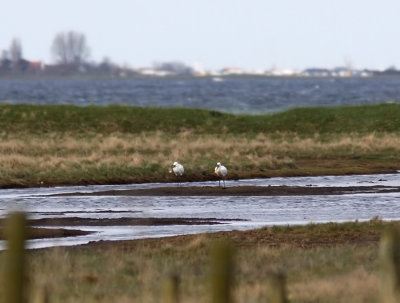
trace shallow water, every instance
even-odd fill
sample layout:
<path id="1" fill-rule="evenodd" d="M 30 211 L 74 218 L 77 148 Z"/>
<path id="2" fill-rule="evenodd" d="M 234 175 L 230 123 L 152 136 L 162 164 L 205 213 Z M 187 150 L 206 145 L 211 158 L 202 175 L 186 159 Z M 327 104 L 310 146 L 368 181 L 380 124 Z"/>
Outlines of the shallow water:
<path id="1" fill-rule="evenodd" d="M 368 220 L 376 216 L 386 220 L 400 220 L 400 193 L 363 193 L 343 195 L 301 196 L 275 196 L 259 197 L 249 196 L 233 197 L 229 196 L 209 197 L 170 197 L 90 196 L 49 196 L 50 194 L 74 192 L 90 192 L 179 185 L 168 183 L 152 183 L 148 184 L 58 187 L 46 188 L 10 189 L 0 190 L 0 217 L 4 217 L 12 210 L 24 210 L 32 219 L 66 217 L 93 218 L 113 218 L 130 217 L 139 218 L 150 217 L 167 218 L 180 217 L 232 219 L 217 225 L 176 225 L 154 226 L 62 226 L 63 228 L 87 230 L 95 233 L 83 236 L 53 239 L 28 240 L 28 248 L 35 248 L 83 244 L 91 241 L 108 240 L 121 240 L 167 236 L 226 230 L 242 230 L 274 225 L 289 225 L 325 222 L 337 222 L 357 220 Z M 385 186 L 399 186 L 400 174 L 379 174 L 373 175 L 302 177 L 258 179 L 227 181 L 226 186 L 281 186 L 335 186 L 335 187 L 380 185 Z M 205 186 L 216 185 L 216 182 L 184 183 L 180 186 Z M 0 243 L 3 248 L 5 243 Z"/>

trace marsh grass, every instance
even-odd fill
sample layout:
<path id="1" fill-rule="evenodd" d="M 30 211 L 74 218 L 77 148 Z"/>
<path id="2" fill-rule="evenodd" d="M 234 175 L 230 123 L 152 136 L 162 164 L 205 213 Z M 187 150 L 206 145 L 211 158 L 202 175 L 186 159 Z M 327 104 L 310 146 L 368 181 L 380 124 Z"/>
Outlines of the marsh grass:
<path id="1" fill-rule="evenodd" d="M 0 138 L 0 186 L 15 185 L 39 185 L 89 183 L 117 183 L 172 180 L 167 173 L 168 167 L 176 160 L 184 164 L 186 178 L 196 180 L 212 178 L 216 161 L 222 161 L 229 169 L 231 178 L 249 175 L 267 175 L 282 170 L 291 170 L 300 174 L 302 168 L 298 166 L 298 159 L 322 160 L 337 159 L 372 159 L 396 161 L 400 155 L 400 136 L 392 133 L 363 135 L 355 134 L 323 136 L 318 134 L 308 138 L 303 138 L 290 134 L 282 134 L 278 137 L 260 133 L 250 138 L 247 134 L 202 135 L 191 134 L 187 131 L 174 135 L 159 131 L 139 134 L 114 133 L 108 135 L 100 134 L 93 134 L 82 137 L 70 134 L 49 133 L 45 136 L 31 135 L 8 135 Z"/>
<path id="2" fill-rule="evenodd" d="M 243 232 L 228 232 L 126 242 L 92 244 L 86 247 L 64 248 L 56 248 L 28 251 L 28 270 L 33 293 L 45 285 L 50 295 L 50 302 L 160 302 L 161 289 L 164 279 L 172 274 L 180 276 L 181 302 L 209 302 L 210 296 L 209 280 L 210 270 L 210 250 L 215 242 L 228 240 L 235 245 L 233 295 L 235 302 L 264 302 L 267 295 L 267 281 L 269 273 L 278 271 L 286 273 L 288 294 L 290 302 L 379 302 L 379 282 L 378 241 L 383 230 L 400 224 L 396 222 L 383 222 L 376 219 L 365 223 L 356 222 L 341 224 L 311 224 L 306 226 L 272 227 Z M 3 259 L 1 255 L 0 266 Z"/>
<path id="3" fill-rule="evenodd" d="M 185 181 L 213 180 L 213 170 L 218 160 L 229 168 L 229 178 L 258 177 L 263 176 L 353 173 L 381 172 L 385 169 L 396 170 L 400 149 L 400 106 L 393 104 L 376 106 L 296 109 L 279 114 L 254 116 L 225 114 L 212 111 L 178 108 L 172 109 L 127 107 L 121 106 L 98 107 L 11 105 L 0 105 L 0 187 L 66 184 L 96 184 L 159 181 L 174 181 L 167 173 L 169 167 L 175 160 L 185 164 Z"/>

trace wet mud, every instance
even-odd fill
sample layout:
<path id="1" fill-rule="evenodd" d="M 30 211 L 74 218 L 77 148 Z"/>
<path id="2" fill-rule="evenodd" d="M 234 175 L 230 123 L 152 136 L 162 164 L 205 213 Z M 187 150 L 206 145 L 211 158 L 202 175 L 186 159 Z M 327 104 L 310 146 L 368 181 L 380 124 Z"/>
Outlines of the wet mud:
<path id="1" fill-rule="evenodd" d="M 400 192 L 400 187 L 372 186 L 335 187 L 310 187 L 272 186 L 247 186 L 225 187 L 227 188 L 205 186 L 203 187 L 195 187 L 178 186 L 174 187 L 162 187 L 143 189 L 121 190 L 113 190 L 84 193 L 78 192 L 57 194 L 53 196 L 275 196 L 308 195 L 338 195 L 360 193 L 379 193 Z"/>
<path id="2" fill-rule="evenodd" d="M 214 218 L 156 218 L 152 217 L 144 218 L 132 218 L 128 217 L 116 218 L 109 218 L 95 219 L 89 218 L 70 217 L 66 218 L 52 218 L 29 220 L 29 224 L 32 226 L 145 226 L 168 225 L 206 225 L 222 224 L 227 221 L 241 221 L 241 220 Z"/>
<path id="3" fill-rule="evenodd" d="M 88 231 L 85 231 L 72 229 L 56 228 L 52 228 L 34 227 L 35 226 L 31 225 L 30 226 L 27 230 L 26 239 L 35 239 L 56 238 L 71 237 L 87 235 L 93 232 Z M 0 229 L 0 240 L 4 240 L 6 239 L 2 226 Z"/>
<path id="4" fill-rule="evenodd" d="M 69 237 L 87 235 L 94 232 L 73 229 L 57 228 L 59 226 L 130 226 L 149 226 L 172 225 L 209 225 L 224 224 L 225 222 L 240 221 L 245 221 L 238 219 L 208 218 L 137 218 L 121 217 L 123 218 L 111 218 L 93 219 L 74 217 L 68 217 L 64 218 L 28 219 L 28 226 L 27 239 L 39 239 L 50 238 Z M 0 240 L 5 239 L 2 228 L 0 228 Z M 4 225 L 3 218 L 0 221 L 0 226 Z"/>

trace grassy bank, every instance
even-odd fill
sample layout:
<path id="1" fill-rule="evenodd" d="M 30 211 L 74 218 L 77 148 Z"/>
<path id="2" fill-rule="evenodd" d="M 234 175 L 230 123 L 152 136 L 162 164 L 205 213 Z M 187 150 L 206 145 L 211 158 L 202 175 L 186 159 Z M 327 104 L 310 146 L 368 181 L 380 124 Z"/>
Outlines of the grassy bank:
<path id="1" fill-rule="evenodd" d="M 232 115 L 211 111 L 179 108 L 171 109 L 126 107 L 122 106 L 96 107 L 13 105 L 0 105 L 0 186 L 33 186 L 63 184 L 93 184 L 161 181 L 171 181 L 176 180 L 167 174 L 168 167 L 175 161 L 179 161 L 185 165 L 185 180 L 214 180 L 213 169 L 217 161 L 223 162 L 229 169 L 231 178 L 331 174 L 386 172 L 397 170 L 400 153 L 400 106 L 393 103 L 375 106 L 324 108 L 302 108 L 272 115 Z"/>
<path id="2" fill-rule="evenodd" d="M 289 133 L 296 133 L 301 135 L 349 133 L 350 132 L 362 134 L 374 132 L 400 132 L 400 104 L 385 104 L 373 106 L 360 106 L 299 108 L 271 115 L 235 115 L 206 110 L 178 108 L 160 108 L 117 106 L 100 107 L 96 106 L 81 107 L 62 105 L 53 106 L 49 105 L 2 105 L 0 107 L 0 128 L 3 133 L 18 133 L 37 134 L 41 135 L 45 133 L 70 133 L 84 135 L 88 133 L 104 134 L 121 133 L 138 134 L 143 132 L 162 131 L 171 134 L 176 134 L 186 130 L 196 134 L 229 134 Z"/>
<path id="3" fill-rule="evenodd" d="M 287 277 L 287 289 L 290 302 L 379 302 L 379 267 L 378 252 L 379 240 L 383 231 L 394 226 L 399 226 L 399 222 L 387 223 L 377 220 L 373 220 L 365 223 L 323 224 L 294 227 L 273 227 L 243 232 L 226 232 L 189 236 L 121 242 L 100 242 L 81 247 L 48 249 L 28 252 L 29 276 L 33 289 L 37 291 L 45 286 L 49 294 L 49 302 L 159 302 L 164 279 L 173 273 L 180 277 L 181 302 L 209 302 L 210 295 L 208 280 L 210 274 L 209 261 L 210 247 L 217 241 L 228 240 L 235 246 L 233 274 L 234 278 L 234 302 L 264 302 L 268 292 L 267 281 L 270 272 L 284 272 Z"/>

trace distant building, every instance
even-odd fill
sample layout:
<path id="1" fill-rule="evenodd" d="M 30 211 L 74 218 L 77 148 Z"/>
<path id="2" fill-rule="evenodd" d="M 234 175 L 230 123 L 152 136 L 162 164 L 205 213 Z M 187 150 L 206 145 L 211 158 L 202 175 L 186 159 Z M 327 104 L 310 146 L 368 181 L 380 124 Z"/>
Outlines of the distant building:
<path id="1" fill-rule="evenodd" d="M 243 75 L 244 73 L 243 69 L 238 67 L 227 67 L 222 69 L 221 69 L 220 73 L 222 74 L 220 75 Z"/>
<path id="2" fill-rule="evenodd" d="M 335 67 L 331 72 L 331 76 L 336 77 L 349 77 L 353 76 L 353 70 L 350 69 L 345 67 Z"/>
<path id="3" fill-rule="evenodd" d="M 193 75 L 196 76 L 205 76 L 207 74 L 205 70 L 202 62 L 198 62 L 198 61 L 194 63 L 193 66 L 192 71 L 193 69 Z"/>
<path id="4" fill-rule="evenodd" d="M 28 64 L 28 72 L 36 74 L 40 73 L 44 70 L 45 66 L 43 62 L 41 61 L 29 61 Z"/>
<path id="5" fill-rule="evenodd" d="M 308 68 L 310 69 L 305 69 L 301 74 L 301 75 L 311 77 L 326 77 L 331 76 L 331 72 L 329 69 L 319 68 Z"/>
<path id="6" fill-rule="evenodd" d="M 272 69 L 265 71 L 265 75 L 268 76 L 286 77 L 297 76 L 299 75 L 299 72 L 297 70 L 287 69 L 282 69 L 272 68 Z"/>
<path id="7" fill-rule="evenodd" d="M 356 70 L 354 71 L 353 72 L 353 76 L 360 77 L 370 77 L 374 75 L 375 74 L 371 71 L 365 70 Z"/>
<path id="8" fill-rule="evenodd" d="M 155 69 L 151 68 L 139 68 L 141 69 L 137 69 L 136 71 L 139 75 L 148 76 L 164 77 L 173 75 L 170 71 L 160 70 Z"/>
<path id="9" fill-rule="evenodd" d="M 261 69 L 254 69 L 256 70 L 251 70 L 247 72 L 247 74 L 252 75 L 259 75 L 257 76 L 265 75 L 265 71 Z"/>
<path id="10" fill-rule="evenodd" d="M 153 68 L 158 71 L 167 73 L 167 75 L 178 76 L 192 76 L 193 74 L 193 69 L 190 67 L 181 62 L 177 61 L 170 61 L 172 62 L 167 62 L 155 63 Z"/>

